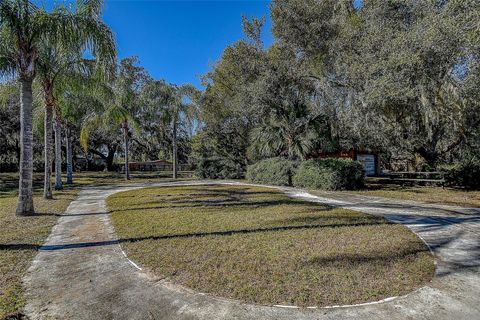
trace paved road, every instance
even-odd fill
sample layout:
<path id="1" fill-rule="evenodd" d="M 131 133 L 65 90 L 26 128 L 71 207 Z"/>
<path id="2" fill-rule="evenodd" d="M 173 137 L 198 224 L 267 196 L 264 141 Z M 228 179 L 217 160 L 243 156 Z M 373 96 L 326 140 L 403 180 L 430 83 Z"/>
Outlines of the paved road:
<path id="1" fill-rule="evenodd" d="M 193 292 L 158 279 L 138 269 L 123 253 L 109 219 L 105 202 L 107 197 L 117 192 L 150 186 L 217 183 L 209 181 L 95 187 L 82 190 L 76 200 L 72 202 L 37 255 L 25 279 L 27 301 L 26 312 L 31 319 L 240 319 L 451 319 L 480 319 L 480 209 L 471 209 L 421 204 L 413 202 L 338 193 L 320 192 L 313 194 L 295 189 L 281 188 L 290 196 L 383 216 L 393 221 L 405 224 L 425 240 L 435 253 L 437 265 L 436 277 L 428 285 L 406 296 L 382 303 L 348 307 L 323 309 L 298 309 L 250 305 Z"/>

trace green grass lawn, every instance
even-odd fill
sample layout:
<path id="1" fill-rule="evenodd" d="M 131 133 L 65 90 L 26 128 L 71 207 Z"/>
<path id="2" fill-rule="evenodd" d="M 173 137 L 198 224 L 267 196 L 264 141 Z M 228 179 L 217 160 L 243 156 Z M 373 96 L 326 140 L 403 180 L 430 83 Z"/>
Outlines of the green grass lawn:
<path id="1" fill-rule="evenodd" d="M 187 187 L 153 188 L 118 193 L 108 199 L 111 218 L 121 242 L 129 257 L 160 277 L 199 291 L 252 303 L 267 304 L 290 304 L 302 306 L 319 306 L 360 303 L 405 294 L 429 281 L 434 273 L 433 258 L 424 243 L 404 226 L 388 223 L 385 219 L 351 211 L 292 199 L 273 189 L 241 186 L 191 186 Z"/>
<path id="2" fill-rule="evenodd" d="M 55 192 L 55 200 L 44 200 L 38 192 L 35 195 L 34 201 L 36 210 L 39 215 L 30 217 L 19 217 L 15 216 L 15 212 L 17 201 L 16 192 L 12 192 L 3 191 L 0 196 L 0 224 L 1 228 L 0 239 L 0 318 L 6 314 L 17 312 L 23 308 L 25 302 L 23 296 L 23 290 L 21 282 L 23 276 L 29 267 L 39 247 L 44 241 L 49 234 L 52 227 L 56 222 L 58 215 L 64 212 L 68 205 L 75 197 L 79 188 L 67 188 L 60 192 Z"/>
<path id="3" fill-rule="evenodd" d="M 467 191 L 458 189 L 435 187 L 411 187 L 405 186 L 369 183 L 366 190 L 356 191 L 356 193 L 389 198 L 418 201 L 428 203 L 434 203 L 459 206 L 468 207 L 480 207 L 480 191 Z"/>
<path id="4" fill-rule="evenodd" d="M 0 320 L 7 314 L 20 312 L 25 304 L 21 280 L 31 264 L 39 246 L 43 244 L 51 229 L 56 222 L 59 214 L 62 214 L 83 186 L 104 184 L 125 183 L 122 175 L 114 173 L 83 173 L 75 175 L 75 185 L 66 187 L 61 191 L 54 191 L 54 200 L 46 200 L 42 198 L 42 185 L 43 174 L 34 174 L 34 184 L 35 192 L 34 205 L 38 215 L 30 217 L 17 217 L 15 213 L 17 198 L 18 179 L 16 174 L 9 174 L 1 173 L 0 178 L 0 308 Z M 169 181 L 170 174 L 166 172 L 159 173 L 133 173 L 129 183 L 155 181 Z M 183 178 L 189 174 L 182 174 Z"/>

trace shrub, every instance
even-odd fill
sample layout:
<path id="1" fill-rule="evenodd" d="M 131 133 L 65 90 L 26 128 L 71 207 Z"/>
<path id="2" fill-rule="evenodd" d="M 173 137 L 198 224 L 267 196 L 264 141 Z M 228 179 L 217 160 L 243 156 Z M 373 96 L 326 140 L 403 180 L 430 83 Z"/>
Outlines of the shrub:
<path id="1" fill-rule="evenodd" d="M 462 187 L 468 189 L 480 189 L 480 161 L 475 159 L 470 159 L 457 164 L 442 168 L 444 175 L 446 183 L 451 186 Z"/>
<path id="2" fill-rule="evenodd" d="M 262 160 L 254 164 L 247 167 L 246 178 L 251 181 L 256 183 L 260 183 L 274 185 L 292 186 L 292 178 L 295 173 L 297 165 L 295 161 L 288 160 L 284 158 L 269 158 L 271 159 Z"/>
<path id="3" fill-rule="evenodd" d="M 202 159 L 198 164 L 195 171 L 195 175 L 200 178 L 207 179 L 238 179 L 244 177 L 244 166 L 237 162 L 233 161 L 229 159 L 221 158 L 211 158 L 207 159 Z"/>
<path id="4" fill-rule="evenodd" d="M 363 167 L 360 162 L 344 159 L 330 158 L 332 159 L 309 160 L 304 162 L 300 165 L 293 178 L 293 186 L 329 190 L 341 190 L 345 189 L 350 190 L 361 188 L 364 184 L 364 178 Z"/>

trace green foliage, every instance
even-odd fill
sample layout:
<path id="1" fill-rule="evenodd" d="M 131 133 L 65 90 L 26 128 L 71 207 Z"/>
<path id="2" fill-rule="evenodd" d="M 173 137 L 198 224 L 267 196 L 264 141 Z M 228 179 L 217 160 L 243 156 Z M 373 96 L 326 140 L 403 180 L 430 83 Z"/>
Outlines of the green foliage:
<path id="1" fill-rule="evenodd" d="M 450 160 L 453 154 L 468 144 L 480 125 L 478 90 L 479 76 L 479 52 L 478 23 L 480 15 L 480 2 L 468 0 L 462 1 L 391 1 L 377 0 L 363 1 L 361 8 L 353 8 L 353 1 L 275 0 L 271 4 L 272 30 L 279 44 L 297 53 L 291 65 L 299 62 L 298 74 L 302 74 L 315 80 L 316 92 L 312 97 L 320 97 L 316 104 L 320 110 L 325 110 L 330 126 L 344 148 L 370 148 L 382 151 L 393 159 L 414 161 L 419 154 L 431 167 Z"/>
<path id="2" fill-rule="evenodd" d="M 213 157 L 209 158 L 204 158 L 199 161 L 196 168 L 195 173 L 196 176 L 203 179 L 241 179 L 244 175 L 244 166 L 237 162 L 228 158 Z"/>
<path id="3" fill-rule="evenodd" d="M 306 161 L 301 164 L 293 178 L 293 182 L 294 186 L 299 187 L 311 188 L 329 190 L 354 190 L 362 187 L 364 183 L 364 176 L 362 164 L 356 161 L 342 159 L 338 159 L 330 158 L 332 159 L 310 160 Z"/>
<path id="4" fill-rule="evenodd" d="M 242 154 L 242 149 L 239 143 L 240 137 L 234 134 L 225 135 L 225 139 L 218 139 L 219 134 L 213 135 L 206 131 L 202 131 L 193 138 L 192 147 L 192 160 L 196 166 L 195 172 L 197 176 L 201 178 L 220 179 L 234 179 L 243 178 L 246 166 L 246 161 Z"/>
<path id="5" fill-rule="evenodd" d="M 249 151 L 252 158 L 263 158 L 281 156 L 291 159 L 303 159 L 312 152 L 316 151 L 322 142 L 329 140 L 328 133 L 328 126 L 325 116 L 320 109 L 316 108 L 314 99 L 315 89 L 313 81 L 305 76 L 299 64 L 295 62 L 295 53 L 279 46 L 275 45 L 268 50 L 264 74 L 257 80 L 254 102 L 259 108 L 260 117 L 255 127 L 251 130 Z"/>
<path id="6" fill-rule="evenodd" d="M 444 167 L 442 171 L 444 171 L 446 183 L 451 186 L 462 187 L 467 189 L 476 190 L 480 189 L 480 161 L 475 158 L 470 158 L 472 159 L 465 160 L 459 163 L 449 166 Z"/>
<path id="7" fill-rule="evenodd" d="M 247 167 L 246 178 L 252 182 L 266 184 L 271 185 L 275 185 L 292 186 L 292 178 L 295 173 L 298 163 L 284 158 L 277 157 L 259 161 Z"/>

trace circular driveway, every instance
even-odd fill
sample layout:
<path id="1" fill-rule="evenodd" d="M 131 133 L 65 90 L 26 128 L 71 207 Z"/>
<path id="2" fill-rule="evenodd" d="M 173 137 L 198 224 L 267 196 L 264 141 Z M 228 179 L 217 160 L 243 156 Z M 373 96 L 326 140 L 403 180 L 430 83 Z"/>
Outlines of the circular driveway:
<path id="1" fill-rule="evenodd" d="M 71 203 L 64 215 L 60 217 L 46 242 L 40 249 L 25 279 L 27 303 L 25 313 L 32 319 L 273 319 L 419 319 L 480 319 L 480 209 L 469 209 L 404 201 L 331 192 L 317 192 L 313 194 L 293 188 L 279 188 L 289 196 L 382 216 L 392 221 L 406 225 L 424 240 L 435 254 L 436 272 L 434 279 L 426 286 L 405 296 L 367 304 L 314 309 L 301 309 L 290 306 L 281 307 L 252 305 L 202 294 L 169 283 L 146 273 L 126 257 L 122 250 L 110 221 L 105 202 L 106 198 L 114 193 L 146 187 L 164 186 L 214 184 L 242 184 L 237 182 L 217 181 L 191 181 L 183 182 L 90 187 L 81 191 L 77 199 Z"/>

